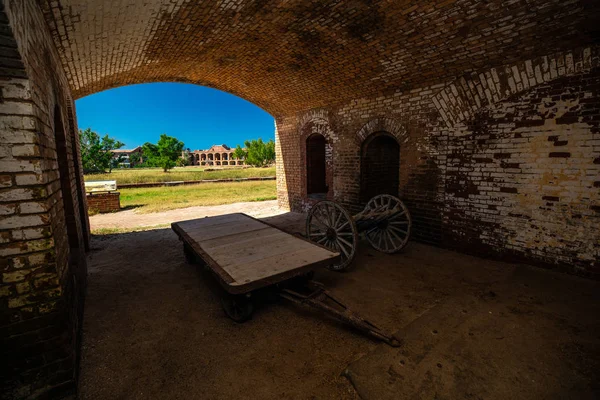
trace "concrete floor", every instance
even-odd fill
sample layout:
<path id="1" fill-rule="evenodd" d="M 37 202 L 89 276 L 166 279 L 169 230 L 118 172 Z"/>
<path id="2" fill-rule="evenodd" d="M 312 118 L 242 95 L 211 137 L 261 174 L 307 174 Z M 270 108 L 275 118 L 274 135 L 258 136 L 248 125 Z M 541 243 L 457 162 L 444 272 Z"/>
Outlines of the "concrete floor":
<path id="1" fill-rule="evenodd" d="M 179 240 L 167 229 L 93 238 L 90 260 L 88 294 L 86 304 L 80 391 L 81 399 L 387 399 L 508 399 L 591 399 L 600 397 L 600 283 L 530 267 L 489 261 L 411 242 L 402 254 L 384 256 L 362 243 L 352 271 L 345 273 L 319 272 L 316 277 L 353 309 L 403 339 L 402 347 L 395 349 L 364 337 L 321 314 L 283 302 L 259 305 L 252 320 L 239 326 L 225 317 L 220 307 L 217 289 L 209 274 L 185 262 Z M 267 219 L 291 231 L 303 231 L 303 216 L 290 213 Z"/>

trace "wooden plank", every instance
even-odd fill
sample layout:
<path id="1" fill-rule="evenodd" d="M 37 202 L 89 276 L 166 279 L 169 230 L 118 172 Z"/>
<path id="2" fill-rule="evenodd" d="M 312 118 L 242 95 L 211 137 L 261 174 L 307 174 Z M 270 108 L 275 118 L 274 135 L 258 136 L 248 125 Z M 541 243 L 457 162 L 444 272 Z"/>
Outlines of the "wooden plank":
<path id="1" fill-rule="evenodd" d="M 338 253 L 328 252 L 321 250 L 313 252 L 307 252 L 304 248 L 291 253 L 279 254 L 241 266 L 237 265 L 241 268 L 228 268 L 227 271 L 235 280 L 231 285 L 241 285 L 259 281 L 266 278 L 275 276 L 316 262 L 338 257 Z"/>
<path id="2" fill-rule="evenodd" d="M 240 219 L 241 220 L 236 220 L 228 221 L 213 225 L 192 225 L 184 227 L 188 233 L 203 232 L 219 230 L 224 231 L 229 227 L 232 233 L 235 232 L 234 227 L 243 225 L 253 224 L 258 227 L 264 227 L 264 225 L 257 221 L 247 220 L 249 219 L 244 220 Z"/>
<path id="3" fill-rule="evenodd" d="M 226 236 L 224 236 L 208 240 L 202 242 L 202 247 L 208 251 L 213 252 L 225 247 L 230 248 L 240 246 L 244 246 L 246 242 L 252 241 L 259 239 L 265 241 L 261 244 L 267 243 L 271 243 L 287 235 L 283 232 L 266 226 L 262 229 L 253 231 L 238 233 Z"/>
<path id="4" fill-rule="evenodd" d="M 204 259 L 219 279 L 223 287 L 231 293 L 243 293 L 276 283 L 300 274 L 331 264 L 339 259 L 339 254 L 305 239 L 284 232 L 272 225 L 243 214 L 239 213 L 229 215 L 172 223 L 173 230 L 199 255 Z"/>
<path id="5" fill-rule="evenodd" d="M 198 243 L 191 238 L 179 224 L 175 223 L 171 224 L 173 230 L 177 233 L 179 237 L 193 249 L 195 253 L 201 257 L 208 265 L 215 274 L 219 279 L 223 287 L 229 286 L 234 280 L 229 274 L 225 271 L 211 258 L 209 254 L 205 252 Z"/>
<path id="6" fill-rule="evenodd" d="M 238 214 L 230 214 L 218 216 L 201 218 L 196 219 L 177 222 L 178 225 L 186 229 L 191 229 L 199 227 L 204 227 L 215 226 L 235 221 L 246 221 L 250 219 L 243 214 L 236 213 Z"/>
<path id="7" fill-rule="evenodd" d="M 252 262 L 270 257 L 270 256 L 294 251 L 300 248 L 299 245 L 305 248 L 305 245 L 289 235 L 284 234 L 279 236 L 278 240 L 270 242 L 271 244 L 265 245 L 264 239 L 258 238 L 244 242 L 236 248 L 230 245 L 225 247 L 222 247 L 217 250 L 213 249 L 210 251 L 213 258 L 226 270 L 229 266 L 242 265 Z"/>
<path id="8" fill-rule="evenodd" d="M 233 227 L 237 225 L 244 224 L 254 224 L 258 226 L 265 226 L 260 221 L 256 221 L 251 219 L 235 219 L 227 221 L 223 221 L 217 224 L 203 224 L 191 225 L 184 227 L 188 232 L 205 231 L 209 230 L 222 229 L 226 227 Z"/>
<path id="9" fill-rule="evenodd" d="M 233 222 L 224 224 L 214 228 L 194 230 L 185 230 L 192 239 L 199 243 L 207 240 L 245 232 L 261 230 L 265 228 L 265 226 L 256 221 L 246 221 L 242 222 Z"/>

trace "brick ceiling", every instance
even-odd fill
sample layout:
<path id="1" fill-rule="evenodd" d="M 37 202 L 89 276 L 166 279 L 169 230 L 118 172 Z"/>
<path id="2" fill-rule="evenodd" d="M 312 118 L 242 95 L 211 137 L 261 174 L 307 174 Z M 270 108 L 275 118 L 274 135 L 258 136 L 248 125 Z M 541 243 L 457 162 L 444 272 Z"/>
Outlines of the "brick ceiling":
<path id="1" fill-rule="evenodd" d="M 514 0 L 510 1 L 438 0 L 70 0 L 39 0 L 60 53 L 76 98 L 117 86 L 136 83 L 163 81 L 189 82 L 217 88 L 240 96 L 260 106 L 275 116 L 342 102 L 351 99 L 382 94 L 398 88 L 405 90 L 433 83 L 442 83 L 462 74 L 600 41 L 600 0 Z"/>

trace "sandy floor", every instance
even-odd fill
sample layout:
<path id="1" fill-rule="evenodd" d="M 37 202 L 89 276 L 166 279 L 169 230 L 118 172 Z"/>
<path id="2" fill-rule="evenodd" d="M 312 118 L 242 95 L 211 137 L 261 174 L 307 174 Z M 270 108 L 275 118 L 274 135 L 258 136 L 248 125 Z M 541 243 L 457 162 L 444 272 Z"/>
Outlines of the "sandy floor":
<path id="1" fill-rule="evenodd" d="M 120 228 L 149 227 L 167 224 L 178 221 L 230 213 L 243 212 L 254 217 L 259 218 L 276 215 L 280 214 L 284 212 L 277 207 L 277 199 L 272 201 L 252 202 L 245 202 L 213 206 L 201 206 L 184 208 L 154 213 L 141 214 L 136 212 L 136 209 L 123 210 L 115 213 L 99 214 L 90 217 L 90 225 L 92 230 L 104 228 Z"/>
<path id="2" fill-rule="evenodd" d="M 81 399 L 415 399 L 471 399 L 599 398 L 600 364 L 600 283 L 525 266 L 489 261 L 411 242 L 401 255 L 383 255 L 362 243 L 352 271 L 343 274 L 320 270 L 316 277 L 349 306 L 389 331 L 397 331 L 404 343 L 400 350 L 378 344 L 318 313 L 283 302 L 259 304 L 251 321 L 238 325 L 225 317 L 219 303 L 218 291 L 211 276 L 200 268 L 185 263 L 181 243 L 169 228 L 93 238 L 89 264 L 89 285 L 86 303 L 80 394 Z M 284 228 L 302 231 L 303 215 L 283 214 L 266 219 Z"/>

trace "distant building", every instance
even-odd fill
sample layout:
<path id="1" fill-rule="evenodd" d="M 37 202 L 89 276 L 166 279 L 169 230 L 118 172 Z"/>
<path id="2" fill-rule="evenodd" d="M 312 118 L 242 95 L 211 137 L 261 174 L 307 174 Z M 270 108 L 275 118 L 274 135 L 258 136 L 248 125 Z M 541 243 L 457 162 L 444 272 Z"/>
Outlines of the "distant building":
<path id="1" fill-rule="evenodd" d="M 131 161 L 131 155 L 135 153 L 139 154 L 139 164 L 143 163 L 143 155 L 142 148 L 143 147 L 139 146 L 133 149 L 123 149 L 111 150 L 114 159 L 120 158 L 119 167 L 129 168 L 135 166 L 135 163 Z"/>
<path id="2" fill-rule="evenodd" d="M 213 166 L 228 166 L 245 165 L 244 160 L 242 159 L 236 159 L 233 154 L 235 151 L 225 144 L 220 145 L 213 145 L 207 150 L 197 150 L 189 152 L 190 162 L 191 165 Z"/>

